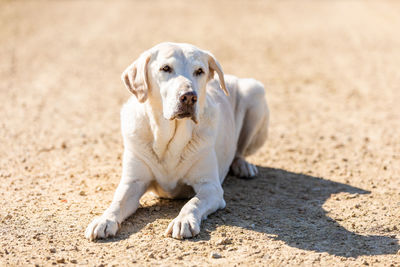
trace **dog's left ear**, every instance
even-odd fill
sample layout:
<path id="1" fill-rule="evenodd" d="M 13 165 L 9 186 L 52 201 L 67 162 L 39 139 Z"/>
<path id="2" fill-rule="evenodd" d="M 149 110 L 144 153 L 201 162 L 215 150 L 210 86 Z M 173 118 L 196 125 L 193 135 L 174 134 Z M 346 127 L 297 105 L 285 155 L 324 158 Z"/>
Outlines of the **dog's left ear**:
<path id="1" fill-rule="evenodd" d="M 221 67 L 219 63 L 211 53 L 207 52 L 206 52 L 208 56 L 208 60 L 210 76 L 210 79 L 214 77 L 214 71 L 217 72 L 217 73 L 219 77 L 220 85 L 225 94 L 225 95 L 229 96 L 229 93 L 226 87 L 224 78 L 224 74 Z"/>
<path id="2" fill-rule="evenodd" d="M 122 74 L 121 78 L 125 85 L 137 98 L 140 103 L 142 103 L 146 101 L 148 94 L 148 90 L 149 90 L 148 86 L 147 67 L 149 61 L 151 57 L 151 53 L 146 51 L 140 55 L 138 59 L 129 66 Z"/>

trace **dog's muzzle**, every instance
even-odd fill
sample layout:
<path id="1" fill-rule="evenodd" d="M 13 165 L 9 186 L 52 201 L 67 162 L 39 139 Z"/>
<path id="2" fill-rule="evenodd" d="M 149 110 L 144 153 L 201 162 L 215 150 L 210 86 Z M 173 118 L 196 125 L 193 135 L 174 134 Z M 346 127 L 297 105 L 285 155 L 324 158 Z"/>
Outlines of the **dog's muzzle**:
<path id="1" fill-rule="evenodd" d="M 183 93 L 179 97 L 179 102 L 177 111 L 175 114 L 174 119 L 177 118 L 177 119 L 188 118 L 188 117 L 192 119 L 196 124 L 198 122 L 197 121 L 195 117 L 196 106 L 197 100 L 197 96 L 196 92 L 192 91 L 191 91 Z"/>

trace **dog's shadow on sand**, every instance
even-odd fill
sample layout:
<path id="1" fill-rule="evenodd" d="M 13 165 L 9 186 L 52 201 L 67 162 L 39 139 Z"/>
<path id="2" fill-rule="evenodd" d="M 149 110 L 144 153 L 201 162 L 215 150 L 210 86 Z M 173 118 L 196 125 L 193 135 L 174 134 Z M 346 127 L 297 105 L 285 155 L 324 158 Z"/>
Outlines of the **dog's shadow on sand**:
<path id="1" fill-rule="evenodd" d="M 259 167 L 260 175 L 256 178 L 249 181 L 228 176 L 223 185 L 227 208 L 210 215 L 208 219 L 202 222 L 201 233 L 195 238 L 189 240 L 193 242 L 210 239 L 210 233 L 220 226 L 226 225 L 244 228 L 250 231 L 255 231 L 268 234 L 274 239 L 284 241 L 287 245 L 301 249 L 319 252 L 326 252 L 332 255 L 348 257 L 356 257 L 366 255 L 375 255 L 396 254 L 400 248 L 396 239 L 387 236 L 371 235 L 362 235 L 349 231 L 327 215 L 327 211 L 323 209 L 323 204 L 334 194 L 345 192 L 351 194 L 369 194 L 370 192 L 351 186 L 307 175 L 294 173 L 279 169 Z M 172 219 L 177 216 L 181 208 L 186 201 L 178 200 L 162 200 L 157 205 L 161 209 L 154 211 L 154 207 L 141 208 L 122 225 L 121 231 L 117 237 L 105 242 L 111 242 L 127 238 L 158 218 Z"/>

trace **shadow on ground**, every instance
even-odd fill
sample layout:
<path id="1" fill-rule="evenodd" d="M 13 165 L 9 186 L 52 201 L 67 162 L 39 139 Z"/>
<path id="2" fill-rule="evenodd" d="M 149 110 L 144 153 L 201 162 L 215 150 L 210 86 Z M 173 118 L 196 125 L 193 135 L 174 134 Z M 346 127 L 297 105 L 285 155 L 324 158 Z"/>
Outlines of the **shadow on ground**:
<path id="1" fill-rule="evenodd" d="M 326 215 L 326 211 L 322 207 L 326 200 L 333 194 L 344 192 L 352 194 L 369 194 L 370 192 L 347 185 L 307 175 L 294 173 L 279 169 L 259 167 L 260 175 L 256 179 L 246 180 L 228 177 L 224 183 L 224 189 L 227 208 L 210 215 L 209 219 L 202 223 L 202 230 L 199 236 L 190 240 L 194 242 L 211 238 L 209 233 L 215 230 L 218 226 L 227 225 L 244 228 L 272 235 L 274 239 L 284 241 L 287 245 L 301 249 L 319 252 L 326 252 L 332 255 L 348 257 L 356 257 L 366 255 L 375 255 L 396 254 L 400 247 L 396 239 L 385 236 L 371 235 L 366 236 L 357 234 L 346 229 Z M 120 235 L 115 238 L 105 242 L 111 242 L 127 238 L 158 218 L 173 219 L 179 212 L 185 201 L 179 200 L 162 200 L 156 205 L 161 206 L 160 211 L 153 212 L 154 207 L 141 208 L 127 220 L 129 227 L 123 225 Z"/>

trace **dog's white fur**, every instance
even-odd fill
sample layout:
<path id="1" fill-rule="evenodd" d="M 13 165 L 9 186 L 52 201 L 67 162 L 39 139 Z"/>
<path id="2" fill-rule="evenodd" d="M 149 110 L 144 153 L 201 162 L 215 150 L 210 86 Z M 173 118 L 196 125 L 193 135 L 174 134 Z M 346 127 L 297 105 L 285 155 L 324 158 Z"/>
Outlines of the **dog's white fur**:
<path id="1" fill-rule="evenodd" d="M 122 221 L 135 212 L 138 207 L 141 196 L 147 191 L 151 191 L 161 197 L 173 198 L 180 197 L 192 197 L 184 206 L 177 217 L 171 222 L 166 230 L 166 234 L 179 239 L 192 237 L 200 233 L 200 222 L 216 210 L 226 207 L 221 185 L 230 168 L 234 175 L 241 177 L 254 177 L 257 173 L 257 167 L 245 161 L 244 157 L 253 152 L 262 145 L 266 138 L 269 119 L 269 112 L 265 97 L 263 85 L 254 79 L 239 79 L 233 76 L 223 74 L 221 67 L 214 57 L 209 53 L 189 44 L 162 43 L 145 52 L 123 73 L 122 78 L 128 89 L 135 95 L 123 107 L 121 113 L 121 122 L 124 146 L 122 178 L 110 206 L 101 217 L 94 219 L 86 229 L 85 236 L 91 240 L 115 235 Z M 192 118 L 175 119 L 180 93 L 194 90 L 199 97 Z M 166 64 L 173 69 L 170 73 L 161 70 Z M 205 72 L 200 75 L 193 75 L 200 68 Z M 218 79 L 213 79 L 214 72 L 218 73 Z"/>

